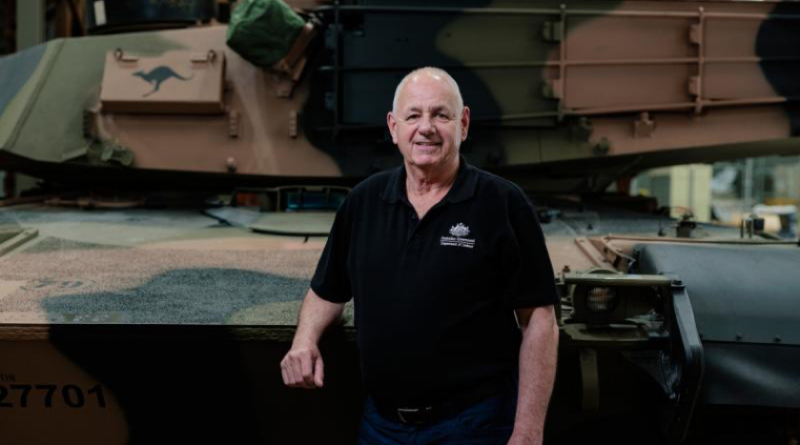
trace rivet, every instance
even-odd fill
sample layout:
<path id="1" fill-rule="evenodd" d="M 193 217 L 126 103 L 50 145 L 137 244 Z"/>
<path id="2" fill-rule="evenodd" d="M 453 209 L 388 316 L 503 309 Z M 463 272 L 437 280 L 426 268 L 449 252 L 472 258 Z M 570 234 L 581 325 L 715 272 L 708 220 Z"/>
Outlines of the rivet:
<path id="1" fill-rule="evenodd" d="M 736 335 L 736 339 L 738 340 L 742 340 L 743 337 L 741 333 L 737 333 Z"/>
<path id="2" fill-rule="evenodd" d="M 781 337 L 778 335 L 776 335 L 774 339 L 774 341 L 778 343 L 781 342 Z"/>
<path id="3" fill-rule="evenodd" d="M 235 158 L 231 157 L 230 157 L 226 159 L 226 167 L 228 171 L 228 172 L 233 173 L 237 171 L 237 164 Z"/>

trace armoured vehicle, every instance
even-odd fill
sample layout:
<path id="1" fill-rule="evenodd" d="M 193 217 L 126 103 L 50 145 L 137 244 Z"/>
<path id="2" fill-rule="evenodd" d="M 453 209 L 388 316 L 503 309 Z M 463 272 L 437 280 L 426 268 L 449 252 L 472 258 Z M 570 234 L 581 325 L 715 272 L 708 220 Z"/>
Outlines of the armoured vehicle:
<path id="1" fill-rule="evenodd" d="M 800 4 L 794 2 L 684 1 L 430 1 L 346 0 L 312 2 L 241 2 L 230 25 L 210 23 L 188 29 L 114 33 L 114 23 L 137 26 L 130 14 L 115 13 L 111 2 L 91 1 L 88 37 L 61 39 L 0 59 L 0 166 L 43 178 L 43 194 L 0 210 L 3 227 L 0 275 L 0 428 L 4 443 L 159 443 L 163 442 L 282 443 L 353 443 L 362 400 L 351 316 L 325 337 L 326 388 L 309 393 L 282 386 L 278 365 L 291 340 L 297 308 L 321 251 L 333 212 L 351 186 L 371 173 L 400 163 L 383 124 L 396 82 L 412 68 L 432 64 L 451 71 L 475 117 L 463 154 L 472 163 L 520 183 L 537 204 L 561 293 L 559 370 L 546 431 L 548 444 L 607 439 L 616 443 L 797 443 L 800 423 L 800 337 L 796 242 L 769 239 L 753 219 L 738 230 L 657 215 L 654 199 L 607 192 L 646 167 L 799 151 Z M 232 31 L 250 17 L 268 43 L 260 46 Z"/>

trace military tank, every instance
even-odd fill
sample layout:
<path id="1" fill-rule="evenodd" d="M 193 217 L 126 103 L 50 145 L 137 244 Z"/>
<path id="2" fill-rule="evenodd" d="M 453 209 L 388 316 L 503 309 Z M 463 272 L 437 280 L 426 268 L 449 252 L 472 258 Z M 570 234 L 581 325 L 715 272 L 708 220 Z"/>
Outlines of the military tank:
<path id="1" fill-rule="evenodd" d="M 796 443 L 800 416 L 800 370 L 796 265 L 800 259 L 797 242 L 770 238 L 754 218 L 736 229 L 658 215 L 654 199 L 607 192 L 645 168 L 799 151 L 800 5 L 792 2 L 686 1 L 428 1 L 354 0 L 334 2 L 241 2 L 228 25 L 215 23 L 201 7 L 201 26 L 143 31 L 128 13 L 117 16 L 127 32 L 115 34 L 113 10 L 89 8 L 95 35 L 56 40 L 0 59 L 0 167 L 43 178 L 46 193 L 1 209 L 0 329 L 0 428 L 7 443 L 144 443 L 210 441 L 230 443 L 353 443 L 363 398 L 351 313 L 323 339 L 327 387 L 312 393 L 284 388 L 277 363 L 289 347 L 297 312 L 336 209 L 351 186 L 372 173 L 401 163 L 383 124 L 396 83 L 413 67 L 442 66 L 458 81 L 475 120 L 462 152 L 471 163 L 520 183 L 536 203 L 561 293 L 558 377 L 546 428 L 547 444 L 606 439 L 618 443 Z M 253 25 L 271 44 L 260 46 L 235 32 Z"/>

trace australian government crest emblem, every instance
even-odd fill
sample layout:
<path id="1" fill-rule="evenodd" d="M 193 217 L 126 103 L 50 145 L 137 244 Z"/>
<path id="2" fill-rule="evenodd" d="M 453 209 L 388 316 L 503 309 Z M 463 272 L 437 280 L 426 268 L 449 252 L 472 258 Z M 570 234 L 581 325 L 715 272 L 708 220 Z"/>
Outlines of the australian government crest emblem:
<path id="1" fill-rule="evenodd" d="M 470 233 L 470 228 L 462 223 L 458 223 L 450 228 L 449 232 L 450 236 L 442 236 L 440 240 L 440 246 L 447 246 L 462 247 L 471 249 L 474 248 L 475 243 L 475 239 L 466 238 Z"/>

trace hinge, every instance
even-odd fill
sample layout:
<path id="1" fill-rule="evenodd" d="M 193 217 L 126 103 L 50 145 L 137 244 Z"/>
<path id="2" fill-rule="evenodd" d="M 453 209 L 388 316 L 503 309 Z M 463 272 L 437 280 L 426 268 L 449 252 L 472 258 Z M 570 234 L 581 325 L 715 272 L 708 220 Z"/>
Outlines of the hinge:
<path id="1" fill-rule="evenodd" d="M 205 52 L 192 52 L 190 55 L 190 61 L 193 63 L 212 63 L 216 60 L 217 56 L 215 50 L 209 50 Z"/>
<path id="2" fill-rule="evenodd" d="M 238 111 L 228 109 L 228 134 L 229 138 L 239 138 L 239 133 L 240 115 Z"/>
<path id="3" fill-rule="evenodd" d="M 118 48 L 114 50 L 114 56 L 117 61 L 124 62 L 134 62 L 138 61 L 138 57 L 133 55 L 126 54 L 121 48 Z"/>
<path id="4" fill-rule="evenodd" d="M 541 93 L 544 98 L 553 99 L 562 99 L 562 93 L 563 83 L 561 79 L 554 79 L 547 81 L 543 82 Z"/>
<path id="5" fill-rule="evenodd" d="M 689 38 L 690 42 L 699 45 L 702 43 L 702 28 L 700 24 L 691 24 L 689 30 Z"/>
<path id="6" fill-rule="evenodd" d="M 698 96 L 700 93 L 700 76 L 690 76 L 688 80 L 688 85 L 687 85 L 689 93 L 694 96 Z"/>
<path id="7" fill-rule="evenodd" d="M 289 114 L 289 134 L 290 138 L 296 138 L 298 134 L 298 115 L 297 111 L 293 110 Z"/>
<path id="8" fill-rule="evenodd" d="M 648 112 L 642 112 L 639 119 L 634 122 L 634 136 L 637 138 L 648 137 L 646 138 L 652 137 L 656 126 L 655 121 L 651 119 Z"/>
<path id="9" fill-rule="evenodd" d="M 542 35 L 545 41 L 550 42 L 561 42 L 564 31 L 564 21 L 559 21 L 557 22 L 545 22 L 542 29 Z"/>
<path id="10" fill-rule="evenodd" d="M 587 117 L 583 116 L 574 122 L 570 127 L 570 139 L 574 142 L 586 142 L 589 140 L 592 133 L 592 126 L 590 121 Z"/>
<path id="11" fill-rule="evenodd" d="M 596 156 L 603 156 L 607 155 L 610 151 L 611 145 L 610 141 L 604 135 L 592 149 L 592 154 Z"/>

